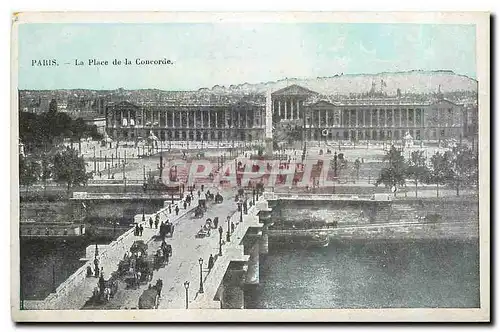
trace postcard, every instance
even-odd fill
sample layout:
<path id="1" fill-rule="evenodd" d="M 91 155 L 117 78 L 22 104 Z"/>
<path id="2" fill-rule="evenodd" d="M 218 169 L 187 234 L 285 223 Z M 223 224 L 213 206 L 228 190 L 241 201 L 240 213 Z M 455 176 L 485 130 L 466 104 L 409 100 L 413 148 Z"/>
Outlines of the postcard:
<path id="1" fill-rule="evenodd" d="M 357 12 L 191 13 L 157 12 L 117 13 L 15 13 L 12 18 L 11 281 L 11 307 L 13 320 L 20 322 L 116 321 L 189 322 L 486 322 L 490 321 L 490 155 L 489 13 L 473 12 Z"/>

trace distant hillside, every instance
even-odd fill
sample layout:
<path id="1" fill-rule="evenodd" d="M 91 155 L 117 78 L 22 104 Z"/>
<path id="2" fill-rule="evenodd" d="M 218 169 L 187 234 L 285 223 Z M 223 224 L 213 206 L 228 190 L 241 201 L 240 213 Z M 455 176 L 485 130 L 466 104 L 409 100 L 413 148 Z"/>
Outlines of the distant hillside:
<path id="1" fill-rule="evenodd" d="M 322 94 L 329 95 L 343 95 L 367 93 L 373 88 L 378 92 L 382 91 L 390 95 L 396 95 L 398 87 L 402 94 L 425 94 L 437 92 L 440 85 L 443 93 L 460 91 L 477 92 L 477 81 L 466 76 L 456 74 L 451 71 L 410 71 L 408 72 L 397 72 L 373 74 L 345 75 L 338 75 L 331 77 L 323 77 L 303 79 L 290 78 L 277 81 L 253 84 L 246 83 L 225 87 L 216 85 L 211 89 L 200 89 L 199 91 L 218 93 L 263 93 L 267 91 L 275 91 L 292 84 L 297 84 Z"/>

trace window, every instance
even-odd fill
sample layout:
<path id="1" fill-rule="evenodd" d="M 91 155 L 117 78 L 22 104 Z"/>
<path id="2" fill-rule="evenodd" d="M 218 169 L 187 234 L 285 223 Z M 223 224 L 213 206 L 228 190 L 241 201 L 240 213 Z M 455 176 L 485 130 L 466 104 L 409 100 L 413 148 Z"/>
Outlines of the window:
<path id="1" fill-rule="evenodd" d="M 408 121 L 410 125 L 413 125 L 414 117 L 414 111 L 413 109 L 409 109 L 408 112 Z"/>
<path id="2" fill-rule="evenodd" d="M 421 140 L 421 135 L 420 130 L 416 130 L 416 132 L 415 136 L 416 140 Z"/>
<path id="3" fill-rule="evenodd" d="M 378 118 L 378 114 L 377 110 L 372 110 L 372 126 L 377 127 L 379 123 Z"/>
<path id="4" fill-rule="evenodd" d="M 393 111 L 391 110 L 387 110 L 387 125 L 390 127 L 394 126 L 393 125 Z"/>
<path id="5" fill-rule="evenodd" d="M 444 137 L 445 135 L 445 130 L 443 129 L 441 129 L 440 134 L 441 137 Z"/>

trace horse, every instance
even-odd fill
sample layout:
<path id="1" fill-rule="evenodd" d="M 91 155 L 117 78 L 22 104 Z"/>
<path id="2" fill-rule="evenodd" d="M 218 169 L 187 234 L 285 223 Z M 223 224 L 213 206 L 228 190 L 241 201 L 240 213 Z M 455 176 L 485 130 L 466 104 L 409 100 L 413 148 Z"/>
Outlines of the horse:
<path id="1" fill-rule="evenodd" d="M 103 294 L 102 295 L 102 299 L 107 302 L 109 302 L 111 295 L 111 289 L 107 287 L 104 290 Z"/>
<path id="2" fill-rule="evenodd" d="M 204 212 L 203 211 L 203 207 L 202 209 L 199 205 L 195 210 L 194 218 L 195 216 L 195 218 L 199 218 L 203 217 Z"/>

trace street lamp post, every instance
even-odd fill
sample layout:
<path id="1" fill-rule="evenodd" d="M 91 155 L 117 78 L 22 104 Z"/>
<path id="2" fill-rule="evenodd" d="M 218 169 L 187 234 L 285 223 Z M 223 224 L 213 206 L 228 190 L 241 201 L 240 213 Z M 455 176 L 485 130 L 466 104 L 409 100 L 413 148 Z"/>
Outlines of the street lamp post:
<path id="1" fill-rule="evenodd" d="M 93 151 L 94 167 L 94 175 L 96 172 L 96 168 L 97 170 L 96 165 L 96 157 L 95 146 L 93 146 Z"/>
<path id="2" fill-rule="evenodd" d="M 188 309 L 188 296 L 189 284 L 191 284 L 187 281 L 184 282 L 185 293 L 185 297 L 186 309 Z"/>
<path id="3" fill-rule="evenodd" d="M 164 167 L 163 162 L 163 157 L 164 156 L 160 155 L 160 162 L 158 168 L 160 173 L 159 174 L 159 178 L 161 182 L 162 179 L 163 171 Z"/>
<path id="4" fill-rule="evenodd" d="M 219 226 L 218 230 L 219 234 L 219 254 L 217 255 L 222 256 L 222 238 L 223 230 L 222 226 Z"/>
<path id="5" fill-rule="evenodd" d="M 55 263 L 52 263 L 52 291 L 55 293 L 57 289 L 56 284 L 56 276 L 55 267 Z"/>
<path id="6" fill-rule="evenodd" d="M 230 242 L 230 234 L 231 236 L 230 229 L 230 219 L 231 219 L 229 215 L 227 218 L 227 225 L 228 229 L 227 227 L 226 240 L 228 242 Z"/>
<path id="7" fill-rule="evenodd" d="M 204 293 L 203 284 L 202 273 L 203 259 L 201 258 L 199 258 L 199 262 L 200 270 L 200 284 L 199 293 L 202 294 Z"/>
<path id="8" fill-rule="evenodd" d="M 239 205 L 240 203 L 240 215 L 239 222 L 242 223 L 243 221 L 243 204 L 240 200 Z"/>

